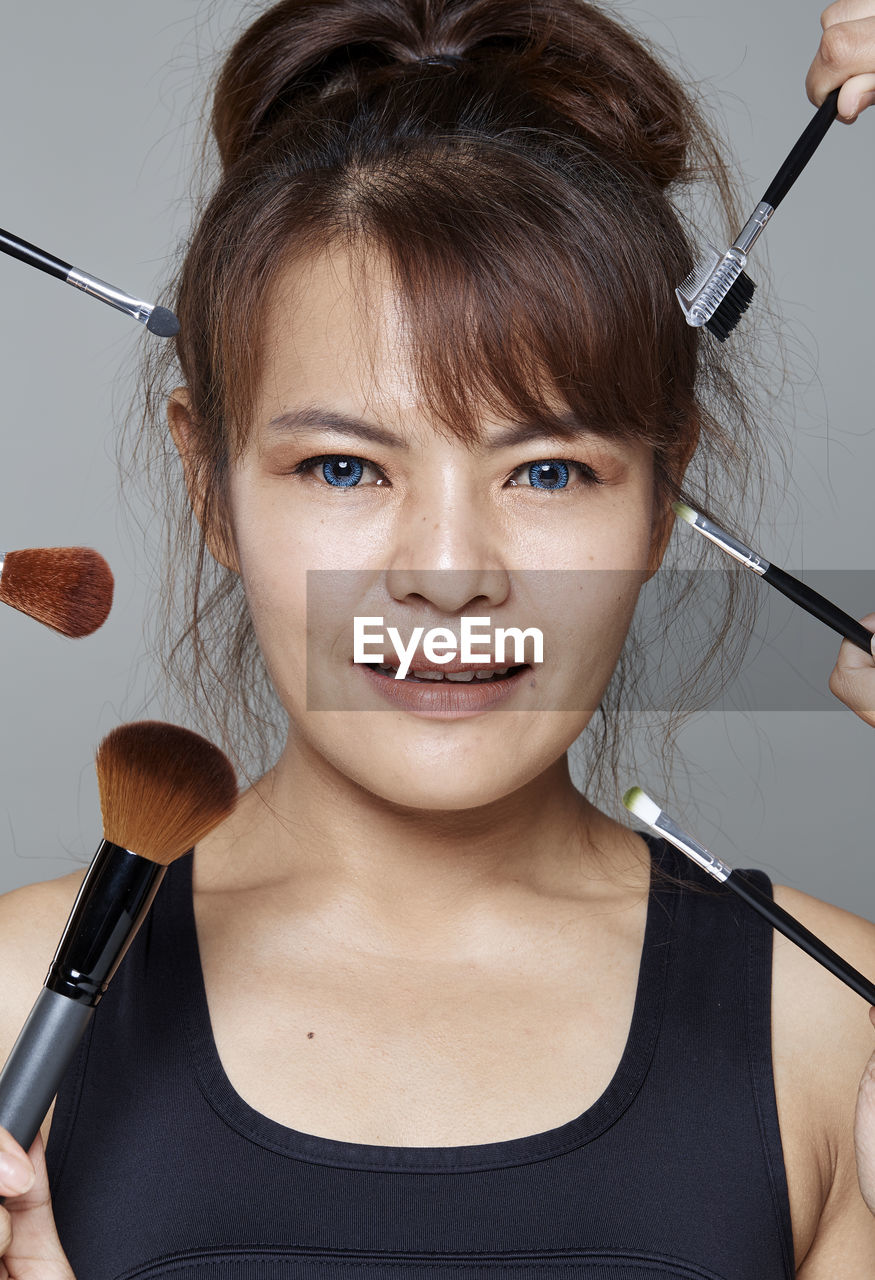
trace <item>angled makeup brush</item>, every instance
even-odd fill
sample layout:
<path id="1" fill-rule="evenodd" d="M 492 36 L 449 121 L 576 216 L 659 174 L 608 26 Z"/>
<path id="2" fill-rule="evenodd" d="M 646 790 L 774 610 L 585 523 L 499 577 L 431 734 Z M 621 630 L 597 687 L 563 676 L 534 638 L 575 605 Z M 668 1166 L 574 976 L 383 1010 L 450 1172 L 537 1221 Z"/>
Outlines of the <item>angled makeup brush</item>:
<path id="1" fill-rule="evenodd" d="M 672 508 L 678 516 L 735 559 L 754 571 L 788 598 L 873 657 L 871 645 L 873 633 L 844 611 L 801 581 L 774 565 L 689 506 L 679 502 L 672 502 Z"/>
<path id="2" fill-rule="evenodd" d="M 675 291 L 689 325 L 695 327 L 706 326 L 722 343 L 736 326 L 752 300 L 756 285 L 744 271 L 748 254 L 778 206 L 804 169 L 836 117 L 839 88 L 835 88 L 826 98 L 802 134 L 732 246 L 722 255 L 709 243 L 692 271 Z"/>
<path id="3" fill-rule="evenodd" d="M 85 876 L 41 990 L 0 1075 L 0 1124 L 28 1151 L 44 1119 L 88 1022 L 147 912 L 169 864 L 187 852 L 234 809 L 238 785 L 231 764 L 218 748 L 190 730 L 159 722 L 145 721 L 121 725 L 106 736 L 99 746 L 96 759 L 104 837 Z"/>
<path id="4" fill-rule="evenodd" d="M 87 273 L 6 231 L 0 229 L 0 250 L 79 289 L 124 312 L 145 325 L 149 331 L 161 337 L 173 337 L 179 332 L 179 321 L 169 309 L 137 299 L 114 286 Z"/>
<path id="5" fill-rule="evenodd" d="M 66 636 L 78 638 L 93 633 L 103 624 L 111 610 L 114 582 L 110 567 L 98 552 L 84 547 L 40 548 L 7 552 L 0 555 L 0 600 Z"/>
<path id="6" fill-rule="evenodd" d="M 636 786 L 628 790 L 623 797 L 625 807 L 658 834 L 663 836 L 709 874 L 732 890 L 774 927 L 841 980 L 871 1005 L 875 1005 L 875 984 L 864 976 L 789 913 L 744 878 L 743 874 L 727 866 L 679 827 L 641 788 Z"/>

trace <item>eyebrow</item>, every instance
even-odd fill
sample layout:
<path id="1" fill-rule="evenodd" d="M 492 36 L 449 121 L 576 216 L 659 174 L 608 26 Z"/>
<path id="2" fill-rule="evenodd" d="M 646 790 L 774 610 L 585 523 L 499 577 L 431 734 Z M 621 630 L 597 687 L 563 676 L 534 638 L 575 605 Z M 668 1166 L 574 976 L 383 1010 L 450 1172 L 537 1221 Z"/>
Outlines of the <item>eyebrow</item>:
<path id="1" fill-rule="evenodd" d="M 301 433 L 314 429 L 326 429 L 345 436 L 388 447 L 409 449 L 408 441 L 373 423 L 326 407 L 312 404 L 285 411 L 272 419 L 266 426 L 270 436 Z M 497 431 L 486 446 L 492 451 L 526 443 L 533 440 L 565 438 L 600 435 L 591 428 L 587 428 L 571 410 L 557 415 L 554 422 L 534 420 L 516 422 Z"/>

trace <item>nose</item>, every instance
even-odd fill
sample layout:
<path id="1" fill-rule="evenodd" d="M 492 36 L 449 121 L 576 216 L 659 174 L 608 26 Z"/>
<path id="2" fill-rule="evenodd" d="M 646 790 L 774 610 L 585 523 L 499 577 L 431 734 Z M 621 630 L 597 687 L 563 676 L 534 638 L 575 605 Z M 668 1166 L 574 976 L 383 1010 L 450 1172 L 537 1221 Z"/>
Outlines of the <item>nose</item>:
<path id="1" fill-rule="evenodd" d="M 442 613 L 464 612 L 469 605 L 496 607 L 506 599 L 511 587 L 506 550 L 496 523 L 456 474 L 455 483 L 431 486 L 414 501 L 412 497 L 398 517 L 386 574 L 386 589 L 394 600 L 407 603 L 428 602 Z"/>

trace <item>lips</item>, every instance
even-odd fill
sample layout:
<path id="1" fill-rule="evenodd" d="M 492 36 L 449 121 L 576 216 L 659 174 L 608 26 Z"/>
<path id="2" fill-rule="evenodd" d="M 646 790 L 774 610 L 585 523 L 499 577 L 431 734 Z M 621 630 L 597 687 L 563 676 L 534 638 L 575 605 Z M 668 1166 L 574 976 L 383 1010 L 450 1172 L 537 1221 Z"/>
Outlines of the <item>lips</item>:
<path id="1" fill-rule="evenodd" d="M 426 718 L 446 720 L 469 717 L 492 709 L 501 703 L 509 701 L 522 686 L 532 678 L 532 669 L 527 665 L 511 668 L 505 676 L 488 679 L 472 679 L 465 681 L 435 680 L 406 677 L 399 679 L 373 665 L 353 663 L 354 667 L 381 698 L 392 707 Z M 495 671 L 494 667 L 485 668 L 480 665 L 479 670 Z"/>

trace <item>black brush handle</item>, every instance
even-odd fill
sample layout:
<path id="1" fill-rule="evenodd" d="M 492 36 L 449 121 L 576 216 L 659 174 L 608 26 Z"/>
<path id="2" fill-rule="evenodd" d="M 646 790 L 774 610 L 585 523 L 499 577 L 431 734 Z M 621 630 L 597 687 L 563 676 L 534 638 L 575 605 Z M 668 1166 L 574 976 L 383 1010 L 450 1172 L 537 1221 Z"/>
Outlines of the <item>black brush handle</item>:
<path id="1" fill-rule="evenodd" d="M 796 143 L 763 197 L 763 202 L 776 208 L 795 182 L 819 145 L 837 115 L 837 101 L 841 86 L 830 92 Z"/>
<path id="2" fill-rule="evenodd" d="M 47 253 L 43 250 L 23 240 L 4 230 L 0 229 L 0 250 L 59 279 L 65 280 L 72 269 L 72 265 L 64 262 Z"/>
<path id="3" fill-rule="evenodd" d="M 49 1109 L 94 1010 L 94 1006 L 81 1003 L 43 987 L 17 1039 L 0 1075 L 0 1127 L 6 1129 L 27 1152 L 30 1148 Z"/>
<path id="4" fill-rule="evenodd" d="M 867 653 L 872 656 L 871 642 L 873 633 L 837 606 L 805 584 L 774 565 L 770 565 L 762 577 L 784 595 Z"/>
<path id="5" fill-rule="evenodd" d="M 871 1005 L 875 1006 L 875 985 L 839 955 L 833 951 L 819 938 L 807 929 L 793 916 L 744 878 L 743 873 L 733 870 L 726 879 L 724 883 L 761 915 L 774 927 L 841 980 Z"/>

